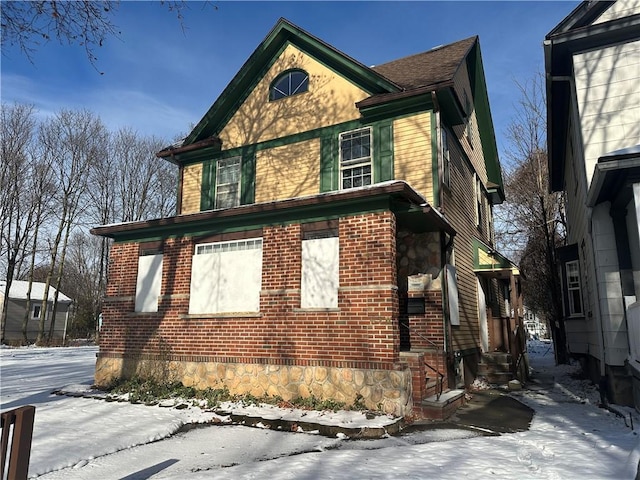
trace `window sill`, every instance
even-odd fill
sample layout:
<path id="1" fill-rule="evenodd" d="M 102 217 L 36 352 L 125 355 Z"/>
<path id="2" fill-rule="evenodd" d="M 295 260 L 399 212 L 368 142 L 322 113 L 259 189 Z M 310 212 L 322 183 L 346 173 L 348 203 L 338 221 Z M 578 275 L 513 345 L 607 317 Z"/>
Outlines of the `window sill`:
<path id="1" fill-rule="evenodd" d="M 180 316 L 181 319 L 189 320 L 194 319 L 198 319 L 221 318 L 221 319 L 228 318 L 258 318 L 262 317 L 262 313 L 258 312 L 225 312 L 223 313 L 213 313 L 185 314 Z"/>
<path id="2" fill-rule="evenodd" d="M 327 312 L 325 313 L 334 312 L 340 312 L 340 308 L 321 308 L 311 307 L 309 308 L 294 308 L 291 310 L 295 313 L 319 312 Z"/>

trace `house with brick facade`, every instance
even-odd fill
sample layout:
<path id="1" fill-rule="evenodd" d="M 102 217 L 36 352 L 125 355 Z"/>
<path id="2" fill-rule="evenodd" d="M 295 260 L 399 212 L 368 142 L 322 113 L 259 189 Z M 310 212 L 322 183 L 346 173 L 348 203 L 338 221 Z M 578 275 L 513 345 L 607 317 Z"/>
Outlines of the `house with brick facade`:
<path id="1" fill-rule="evenodd" d="M 510 353 L 507 368 L 512 375 L 521 358 L 516 335 L 518 312 L 518 269 L 494 249 L 492 207 L 505 199 L 478 39 L 474 37 L 374 67 L 367 67 L 282 18 L 259 46 L 186 139 L 161 151 L 158 156 L 179 166 L 178 214 L 172 217 L 93 228 L 93 233 L 113 239 L 95 380 L 98 385 L 160 367 L 189 386 L 228 388 L 232 393 L 291 398 L 312 396 L 352 404 L 358 400 L 370 408 L 400 415 L 435 412 L 434 416 L 444 416 L 461 400 L 461 389 L 476 378 L 483 354 Z"/>

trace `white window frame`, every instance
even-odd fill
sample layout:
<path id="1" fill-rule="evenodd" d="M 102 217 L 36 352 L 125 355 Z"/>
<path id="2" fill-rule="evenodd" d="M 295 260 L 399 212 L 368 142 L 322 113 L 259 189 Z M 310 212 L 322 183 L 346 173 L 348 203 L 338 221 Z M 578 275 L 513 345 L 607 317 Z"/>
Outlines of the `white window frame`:
<path id="1" fill-rule="evenodd" d="M 307 92 L 309 88 L 309 76 L 307 72 L 299 69 L 294 69 L 283 73 L 277 78 L 271 86 L 270 97 L 270 101 L 278 100 L 302 93 Z M 303 79 L 295 84 L 292 83 L 294 75 L 299 74 L 304 75 Z M 287 85 L 286 91 L 278 87 L 285 81 Z"/>
<path id="2" fill-rule="evenodd" d="M 41 315 L 41 305 L 35 304 L 34 304 L 32 308 L 31 317 L 33 319 L 40 319 Z M 37 308 L 37 312 L 36 314 L 36 310 Z"/>
<path id="3" fill-rule="evenodd" d="M 340 173 L 340 190 L 352 189 L 370 185 L 374 183 L 373 170 L 373 136 L 371 126 L 340 133 L 339 136 L 339 151 Z M 369 155 L 347 160 L 343 159 L 343 142 L 350 140 L 348 137 L 358 133 L 363 133 L 368 132 L 369 142 Z M 370 181 L 368 183 L 362 182 L 362 185 L 353 185 L 346 187 L 344 185 L 345 177 L 345 173 L 360 168 L 364 168 L 369 167 L 369 175 L 360 175 L 360 178 L 363 179 L 368 176 Z M 353 184 L 353 179 L 359 177 L 350 177 Z"/>
<path id="4" fill-rule="evenodd" d="M 240 205 L 242 171 L 242 161 L 240 156 L 226 158 L 216 160 L 215 190 L 214 209 L 233 208 Z M 229 168 L 222 165 L 223 163 L 227 163 L 232 161 L 236 162 L 232 165 L 238 169 L 237 176 L 237 180 L 234 182 L 220 183 L 221 177 L 220 173 L 222 168 Z M 220 189 L 236 185 L 236 194 L 231 205 L 221 205 L 219 196 L 220 194 Z"/>
<path id="5" fill-rule="evenodd" d="M 583 316 L 584 312 L 582 296 L 582 290 L 580 278 L 580 268 L 578 260 L 565 262 L 566 285 L 567 291 L 567 297 L 569 309 L 569 316 Z M 576 307 L 576 297 L 574 297 L 575 292 L 577 292 L 577 296 L 579 311 Z"/>

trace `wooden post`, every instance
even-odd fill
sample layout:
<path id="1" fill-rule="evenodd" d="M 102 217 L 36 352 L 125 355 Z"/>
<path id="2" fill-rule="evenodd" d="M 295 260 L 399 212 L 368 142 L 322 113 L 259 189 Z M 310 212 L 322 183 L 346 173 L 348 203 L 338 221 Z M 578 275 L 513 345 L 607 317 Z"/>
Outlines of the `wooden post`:
<path id="1" fill-rule="evenodd" d="M 9 446 L 10 445 L 8 468 L 8 480 L 26 480 L 28 476 L 28 471 L 35 412 L 35 406 L 28 405 L 2 413 L 1 418 L 2 435 L 1 438 L 1 451 L 0 478 L 4 478 L 6 460 Z M 9 437 L 12 429 L 11 441 L 9 443 Z"/>

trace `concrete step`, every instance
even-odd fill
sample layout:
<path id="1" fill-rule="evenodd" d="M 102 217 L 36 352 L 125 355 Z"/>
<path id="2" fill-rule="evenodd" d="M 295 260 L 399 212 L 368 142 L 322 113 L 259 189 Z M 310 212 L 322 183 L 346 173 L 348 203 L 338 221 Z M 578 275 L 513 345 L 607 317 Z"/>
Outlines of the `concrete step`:
<path id="1" fill-rule="evenodd" d="M 480 376 L 484 377 L 487 382 L 498 385 L 502 385 L 507 383 L 514 378 L 513 374 L 510 372 L 504 372 L 500 373 L 496 372 L 497 373 L 489 373 Z"/>
<path id="2" fill-rule="evenodd" d="M 511 366 L 509 363 L 497 364 L 493 364 L 480 363 L 478 366 L 478 375 L 484 375 L 496 373 L 511 373 Z"/>
<path id="3" fill-rule="evenodd" d="M 447 390 L 439 396 L 433 395 L 425 399 L 418 404 L 414 404 L 414 416 L 418 418 L 437 420 L 444 420 L 451 416 L 458 408 L 464 404 L 465 398 L 465 390 Z"/>
<path id="4" fill-rule="evenodd" d="M 512 359 L 511 354 L 502 352 L 493 352 L 491 353 L 483 353 L 481 357 L 481 363 L 492 364 L 510 364 Z"/>

